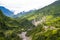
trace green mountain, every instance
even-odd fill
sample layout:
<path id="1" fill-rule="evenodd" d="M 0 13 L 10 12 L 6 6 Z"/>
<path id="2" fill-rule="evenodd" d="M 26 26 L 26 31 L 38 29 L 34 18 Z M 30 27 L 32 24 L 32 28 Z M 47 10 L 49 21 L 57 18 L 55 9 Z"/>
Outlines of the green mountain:
<path id="1" fill-rule="evenodd" d="M 23 31 L 25 31 L 34 27 L 34 26 L 30 21 L 25 18 L 20 20 L 17 20 L 13 18 L 8 17 L 3 14 L 1 10 L 0 11 L 0 33 L 1 37 L 0 35 L 0 40 L 22 40 L 17 34 Z M 22 31 L 22 29 L 23 29 L 23 30 Z"/>
<path id="2" fill-rule="evenodd" d="M 30 39 L 33 40 L 60 40 L 60 0 L 59 0 L 57 1 L 56 1 L 53 3 L 45 7 L 34 12 L 33 15 L 32 15 L 27 18 L 28 20 L 32 20 L 35 19 L 36 21 L 35 20 L 36 23 L 42 21 L 40 20 L 45 20 L 43 22 L 39 23 L 40 24 L 36 26 L 38 27 L 31 29 L 33 30 L 29 30 L 26 35 L 32 38 Z"/>
<path id="3" fill-rule="evenodd" d="M 58 25 L 59 23 L 57 21 L 56 25 L 55 22 L 58 20 L 59 22 L 60 18 L 60 0 L 57 1 L 45 7 L 35 11 L 31 13 L 29 14 L 31 15 L 26 15 L 26 18 L 31 21 L 31 20 L 35 20 L 33 19 L 37 20 L 37 21 L 42 19 L 43 17 L 43 20 L 45 16 L 45 20 L 46 24 L 45 22 L 46 25 L 53 24 L 54 25 L 55 24 L 55 26 L 59 26 L 60 26 L 60 25 Z M 53 23 L 51 22 L 54 21 Z"/>
<path id="4" fill-rule="evenodd" d="M 5 15 L 9 17 L 12 17 L 14 15 L 13 12 L 6 8 L 0 5 L 0 9 L 3 13 Z"/>
<path id="5" fill-rule="evenodd" d="M 18 35 L 15 33 L 19 31 L 16 29 L 20 28 L 18 29 L 22 28 L 19 26 L 19 22 L 18 22 L 14 19 L 6 16 L 3 14 L 1 10 L 0 11 L 0 40 L 18 40 L 16 39 L 20 40 L 22 39 L 18 37 L 20 36 L 16 36 Z"/>
<path id="6" fill-rule="evenodd" d="M 34 11 L 29 14 L 29 12 L 26 16 L 22 16 L 23 19 L 25 17 L 31 20 L 40 16 L 40 17 L 51 14 L 52 15 L 57 15 L 55 16 L 59 15 L 59 13 L 60 7 L 59 9 L 60 5 L 60 0 L 57 1 L 45 7 Z M 32 17 L 33 17 L 33 18 L 32 19 Z"/>
<path id="7" fill-rule="evenodd" d="M 14 18 L 16 19 L 8 17 L 3 14 L 1 10 L 0 11 L 0 40 L 23 40 L 16 34 L 20 34 L 20 33 L 25 31 L 26 32 L 27 32 L 26 36 L 28 36 L 32 39 L 30 40 L 60 40 L 60 0 L 56 1 L 53 3 L 43 8 L 36 10 L 32 12 L 27 13 L 26 15 L 22 16 L 19 18 Z"/>
<path id="8" fill-rule="evenodd" d="M 4 27 L 6 24 L 8 27 L 18 27 L 19 26 L 19 21 L 18 23 L 15 19 L 5 16 L 0 10 L 0 22 L 2 25 L 0 26 L 3 26 L 4 23 Z M 17 25 L 18 25 L 18 26 L 17 26 Z"/>

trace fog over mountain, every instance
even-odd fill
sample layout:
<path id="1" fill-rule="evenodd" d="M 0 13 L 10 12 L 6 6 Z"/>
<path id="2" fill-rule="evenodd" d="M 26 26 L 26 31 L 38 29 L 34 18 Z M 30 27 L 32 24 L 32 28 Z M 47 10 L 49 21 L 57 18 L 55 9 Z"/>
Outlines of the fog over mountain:
<path id="1" fill-rule="evenodd" d="M 5 7 L 9 9 L 10 10 L 14 11 L 14 13 L 15 15 L 19 13 L 19 12 L 32 10 L 33 9 L 38 9 L 46 6 L 56 1 L 57 0 L 6 0 L 8 1 L 4 0 L 0 0 L 0 5 Z"/>

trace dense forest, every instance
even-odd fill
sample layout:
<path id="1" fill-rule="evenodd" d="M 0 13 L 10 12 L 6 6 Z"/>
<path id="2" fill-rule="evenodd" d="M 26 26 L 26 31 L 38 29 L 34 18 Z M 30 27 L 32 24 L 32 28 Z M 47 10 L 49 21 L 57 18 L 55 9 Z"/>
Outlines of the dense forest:
<path id="1" fill-rule="evenodd" d="M 17 33 L 17 29 L 19 28 L 20 30 L 19 22 L 18 22 L 15 20 L 11 18 L 4 15 L 0 9 L 0 40 L 18 40 L 16 39 L 20 40 L 22 39 L 18 37 L 16 33 Z M 18 25 L 18 26 L 17 27 L 17 25 Z"/>
<path id="2" fill-rule="evenodd" d="M 42 24 L 40 24 L 35 28 L 27 32 L 27 36 L 31 36 L 32 37 L 32 40 L 60 40 L 60 0 L 59 1 L 57 1 L 41 9 L 40 9 L 35 12 L 36 14 L 34 16 L 37 15 L 37 17 L 34 19 L 41 18 L 41 17 L 44 18 L 45 17 L 45 19 L 44 22 Z M 40 15 L 41 15 L 41 16 Z M 40 16 L 40 17 L 39 16 Z"/>
<path id="3" fill-rule="evenodd" d="M 0 40 L 24 40 L 17 34 L 21 34 L 23 32 L 27 32 L 26 35 L 26 36 L 30 38 L 29 40 L 60 40 L 60 0 L 59 0 L 57 1 L 56 1 L 53 3 L 43 8 L 36 10 L 33 11 L 26 14 L 26 15 L 16 18 L 9 17 L 5 16 L 1 10 L 0 11 Z M 26 38 L 26 40 L 27 40 L 27 39 Z"/>

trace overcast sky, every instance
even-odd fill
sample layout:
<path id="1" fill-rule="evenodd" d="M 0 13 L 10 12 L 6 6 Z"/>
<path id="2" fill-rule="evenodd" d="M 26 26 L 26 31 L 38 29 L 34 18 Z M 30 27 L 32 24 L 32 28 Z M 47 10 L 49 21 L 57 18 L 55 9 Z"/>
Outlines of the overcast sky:
<path id="1" fill-rule="evenodd" d="M 16 14 L 22 11 L 27 11 L 33 9 L 38 9 L 48 5 L 56 1 L 57 0 L 0 0 L 0 6 L 3 6 L 9 9 L 10 10 L 14 11 L 14 14 Z"/>

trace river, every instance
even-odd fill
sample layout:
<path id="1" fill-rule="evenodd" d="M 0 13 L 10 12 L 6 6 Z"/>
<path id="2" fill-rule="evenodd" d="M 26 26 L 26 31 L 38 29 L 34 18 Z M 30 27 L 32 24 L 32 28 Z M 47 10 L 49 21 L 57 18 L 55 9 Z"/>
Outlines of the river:
<path id="1" fill-rule="evenodd" d="M 21 34 L 17 34 L 23 39 L 21 40 L 31 40 L 31 38 L 26 36 L 26 33 L 28 32 L 22 32 Z"/>

